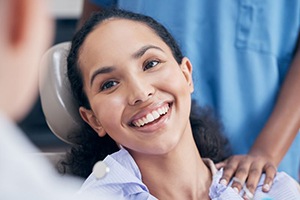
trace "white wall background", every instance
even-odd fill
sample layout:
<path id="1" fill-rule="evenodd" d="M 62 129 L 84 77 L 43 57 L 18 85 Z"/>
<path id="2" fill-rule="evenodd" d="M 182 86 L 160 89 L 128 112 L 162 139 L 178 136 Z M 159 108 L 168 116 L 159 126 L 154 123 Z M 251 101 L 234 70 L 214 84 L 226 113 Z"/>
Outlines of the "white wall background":
<path id="1" fill-rule="evenodd" d="M 83 2 L 83 0 L 47 0 L 51 14 L 56 18 L 77 18 L 80 16 L 82 8 Z"/>

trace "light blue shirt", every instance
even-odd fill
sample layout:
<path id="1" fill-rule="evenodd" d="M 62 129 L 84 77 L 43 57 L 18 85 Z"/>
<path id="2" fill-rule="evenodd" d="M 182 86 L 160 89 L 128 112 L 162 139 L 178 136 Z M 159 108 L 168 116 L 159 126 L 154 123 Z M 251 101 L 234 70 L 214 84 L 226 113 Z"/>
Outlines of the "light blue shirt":
<path id="1" fill-rule="evenodd" d="M 99 198 L 116 200 L 114 199 L 125 200 L 156 200 L 156 198 L 150 194 L 148 188 L 142 181 L 142 176 L 139 169 L 134 160 L 128 152 L 128 151 L 122 148 L 121 150 L 111 155 L 107 156 L 104 160 L 110 170 L 106 176 L 100 179 L 96 178 L 93 173 L 87 178 L 79 192 L 80 196 L 86 193 L 95 195 L 100 197 Z M 271 200 L 271 199 L 290 200 L 300 200 L 300 190 L 299 186 L 293 179 L 283 172 L 282 173 L 278 173 L 274 180 L 273 185 L 269 193 L 262 193 L 262 187 L 264 178 L 263 175 L 259 183 L 254 196 L 254 200 L 260 200 L 265 198 Z M 219 170 L 213 176 L 213 180 L 210 189 L 209 195 L 211 199 L 220 200 L 241 200 L 243 192 L 242 190 L 239 195 L 230 187 L 219 184 L 220 179 L 222 176 L 223 171 Z M 217 170 L 213 169 L 212 173 Z"/>
<path id="2" fill-rule="evenodd" d="M 79 192 L 80 194 L 87 193 L 91 193 L 103 197 L 109 195 L 107 196 L 114 197 L 109 199 L 123 199 L 134 200 L 132 199 L 141 200 L 155 200 L 156 198 L 150 194 L 148 189 L 142 181 L 142 177 L 137 165 L 133 159 L 130 155 L 126 150 L 122 148 L 121 150 L 111 155 L 109 155 L 103 160 L 109 168 L 109 173 L 103 178 L 98 180 L 92 173 L 87 179 Z"/>
<path id="3" fill-rule="evenodd" d="M 151 16 L 163 24 L 173 35 L 181 47 L 184 53 L 191 61 L 193 65 L 193 74 L 195 90 L 193 96 L 201 105 L 209 105 L 214 109 L 223 122 L 226 136 L 230 141 L 234 154 L 246 154 L 253 144 L 272 111 L 279 91 L 293 58 L 299 33 L 300 17 L 300 0 L 294 0 L 183 0 L 117 0 L 113 1 L 93 0 L 95 4 L 107 6 L 112 3 L 121 8 Z M 300 162 L 300 135 L 298 134 L 291 147 L 278 167 L 297 179 Z"/>

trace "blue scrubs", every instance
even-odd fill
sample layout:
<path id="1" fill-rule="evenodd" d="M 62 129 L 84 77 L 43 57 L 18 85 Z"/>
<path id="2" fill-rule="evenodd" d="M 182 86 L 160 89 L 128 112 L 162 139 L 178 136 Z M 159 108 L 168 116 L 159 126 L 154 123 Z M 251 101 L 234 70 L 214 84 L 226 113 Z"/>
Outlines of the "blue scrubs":
<path id="1" fill-rule="evenodd" d="M 295 52 L 299 32 L 300 18 L 300 0 L 294 0 L 218 0 L 214 1 L 206 0 L 129 0 L 109 1 L 93 0 L 95 4 L 107 6 L 111 3 L 115 4 L 117 7 L 151 16 L 163 24 L 173 35 L 178 42 L 184 53 L 191 61 L 193 65 L 193 74 L 195 89 L 193 96 L 201 105 L 208 105 L 214 108 L 224 124 L 225 128 L 225 133 L 230 141 L 235 154 L 246 154 L 253 144 L 267 120 L 275 104 L 278 93 L 286 75 Z M 299 134 L 281 163 L 279 169 L 285 171 L 292 176 L 297 179 L 300 159 L 300 136 Z"/>

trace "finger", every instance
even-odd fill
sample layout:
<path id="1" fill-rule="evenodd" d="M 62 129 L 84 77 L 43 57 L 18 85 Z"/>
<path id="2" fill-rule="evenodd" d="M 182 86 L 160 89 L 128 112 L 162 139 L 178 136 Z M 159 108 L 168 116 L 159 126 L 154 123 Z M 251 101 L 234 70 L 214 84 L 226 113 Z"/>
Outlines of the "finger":
<path id="1" fill-rule="evenodd" d="M 238 177 L 233 177 L 232 180 L 233 181 L 231 186 L 236 193 L 239 193 L 241 190 L 244 184 L 244 181 L 237 178 Z"/>
<path id="2" fill-rule="evenodd" d="M 245 184 L 243 187 L 244 194 L 243 195 L 243 199 L 248 200 L 252 200 L 254 196 L 253 193 L 250 192 L 246 186 Z"/>
<path id="3" fill-rule="evenodd" d="M 249 170 L 248 177 L 245 186 L 246 190 L 247 192 L 247 189 L 250 194 L 254 194 L 255 191 L 261 176 L 263 170 L 263 166 L 264 165 L 255 163 L 253 164 L 252 164 Z"/>
<path id="4" fill-rule="evenodd" d="M 244 161 L 239 164 L 234 176 L 232 185 L 231 186 L 234 190 L 240 192 L 243 187 L 246 180 L 248 176 L 250 167 L 251 165 L 251 161 L 249 159 L 245 159 Z"/>
<path id="5" fill-rule="evenodd" d="M 220 178 L 220 183 L 223 185 L 228 186 L 226 185 L 230 182 L 229 181 L 233 176 L 238 166 L 239 161 L 236 157 L 233 157 L 229 158 L 224 168 L 223 174 L 221 180 Z"/>
<path id="6" fill-rule="evenodd" d="M 276 176 L 277 170 L 276 166 L 271 163 L 267 163 L 264 168 L 264 169 L 266 176 L 265 174 L 264 186 L 263 184 L 262 191 L 265 192 L 269 192 L 269 191 L 271 187 L 275 176 Z"/>

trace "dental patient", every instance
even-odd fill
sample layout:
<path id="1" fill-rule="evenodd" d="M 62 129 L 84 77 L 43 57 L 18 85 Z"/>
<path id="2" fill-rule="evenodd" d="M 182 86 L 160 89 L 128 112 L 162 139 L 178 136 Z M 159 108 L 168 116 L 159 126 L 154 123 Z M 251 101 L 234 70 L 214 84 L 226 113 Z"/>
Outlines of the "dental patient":
<path id="1" fill-rule="evenodd" d="M 80 195 L 90 192 L 98 195 L 100 199 L 108 196 L 113 199 L 261 199 L 300 199 L 299 185 L 284 172 L 279 172 L 274 179 L 272 187 L 268 193 L 262 192 L 263 174 L 254 195 L 243 185 L 242 190 L 238 191 L 228 185 L 221 184 L 222 170 L 217 170 L 213 163 L 221 161 L 229 156 L 227 141 L 221 134 L 221 127 L 209 109 L 198 107 L 191 97 L 193 90 L 192 65 L 189 59 L 183 56 L 180 49 L 171 35 L 163 26 L 151 18 L 146 16 L 125 11 L 112 9 L 96 13 L 90 18 L 74 37 L 68 57 L 68 76 L 74 96 L 80 106 L 79 111 L 82 118 L 86 123 L 81 135 L 76 138 L 77 142 L 71 151 L 67 160 L 62 163 L 78 176 L 88 177 L 79 192 Z M 98 179 L 92 171 L 93 165 L 101 159 L 111 170 L 105 177 Z"/>

